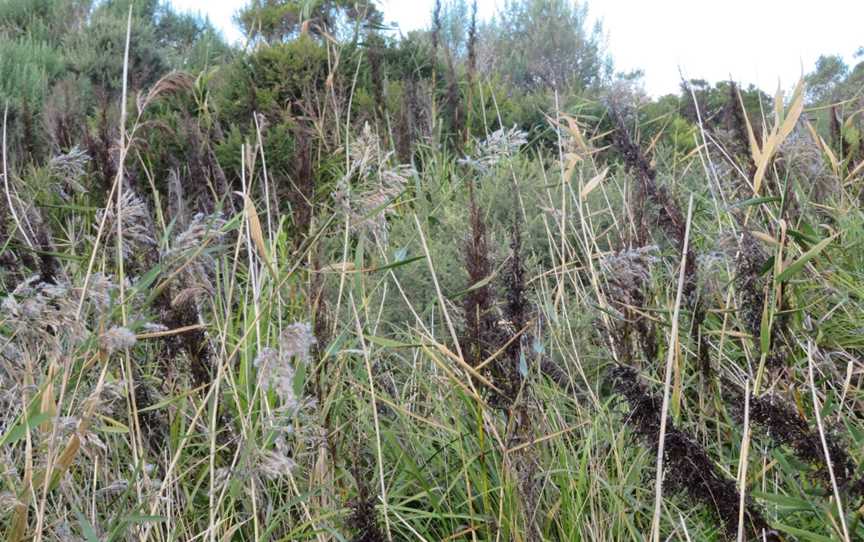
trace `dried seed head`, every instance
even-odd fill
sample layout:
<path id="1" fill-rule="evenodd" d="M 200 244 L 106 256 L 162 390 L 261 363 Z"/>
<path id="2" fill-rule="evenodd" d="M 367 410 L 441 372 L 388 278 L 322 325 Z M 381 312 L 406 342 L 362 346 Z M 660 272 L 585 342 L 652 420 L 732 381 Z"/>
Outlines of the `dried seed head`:
<path id="1" fill-rule="evenodd" d="M 72 197 L 66 192 L 67 188 L 76 193 L 84 193 L 88 191 L 80 182 L 85 174 L 90 158 L 86 152 L 76 146 L 64 154 L 60 154 L 52 158 L 48 164 L 48 169 L 52 175 L 60 182 L 60 194 L 63 199 L 68 201 Z"/>
<path id="2" fill-rule="evenodd" d="M 134 346 L 137 341 L 136 335 L 127 328 L 115 326 L 104 332 L 99 338 L 101 347 L 109 354 L 122 350 L 128 349 Z"/>
<path id="3" fill-rule="evenodd" d="M 313 334 L 312 329 L 309 323 L 295 323 L 286 327 L 280 336 L 279 342 L 283 355 L 290 357 L 296 356 L 298 360 L 304 363 L 308 362 L 311 348 L 317 341 Z"/>
<path id="4" fill-rule="evenodd" d="M 108 485 L 96 491 L 98 496 L 103 498 L 108 497 L 115 497 L 125 492 L 129 486 L 128 480 L 123 479 L 119 480 L 115 480 Z"/>
<path id="5" fill-rule="evenodd" d="M 377 136 L 372 130 L 370 124 L 366 122 L 360 134 L 349 147 L 349 157 L 354 164 L 357 164 L 362 171 L 371 164 L 376 164 L 386 160 L 386 154 L 382 153 Z"/>
<path id="6" fill-rule="evenodd" d="M 818 477 L 827 487 L 831 481 L 823 447 L 818 432 L 809 427 L 805 419 L 801 417 L 794 405 L 774 393 L 750 397 L 750 417 L 753 423 L 764 431 L 776 445 L 788 445 L 799 459 L 814 466 Z M 856 469 L 850 455 L 836 434 L 828 431 L 825 436 L 834 473 L 841 490 L 849 491 L 851 495 L 859 497 L 864 496 L 864 488 L 858 488 L 855 484 Z M 732 388 L 729 392 L 729 402 L 733 407 L 733 412 L 737 417 L 742 418 L 743 394 L 740 389 Z"/>
<path id="7" fill-rule="evenodd" d="M 96 272 L 91 275 L 89 285 L 88 295 L 89 299 L 94 306 L 102 311 L 109 309 L 111 304 L 111 295 L 114 285 L 108 275 L 100 272 Z"/>
<path id="8" fill-rule="evenodd" d="M 261 349 L 253 363 L 259 371 L 259 378 L 275 391 L 281 402 L 281 409 L 294 412 L 301 404 L 300 399 L 296 396 L 294 383 L 296 373 L 294 363 L 309 363 L 311 347 L 317 342 L 308 323 L 294 323 L 285 328 L 279 338 L 279 351 L 269 347 Z"/>
<path id="9" fill-rule="evenodd" d="M 196 301 L 203 295 L 211 293 L 214 273 L 217 263 L 212 252 L 221 248 L 226 221 L 218 214 L 206 215 L 198 212 L 192 219 L 186 229 L 174 237 L 169 249 L 162 253 L 161 257 L 164 263 L 182 270 L 179 279 L 178 289 L 172 292 L 171 307 L 180 307 L 192 301 Z"/>
<path id="10" fill-rule="evenodd" d="M 6 491 L 0 493 L 0 515 L 6 516 L 11 511 L 18 506 L 22 504 L 20 500 L 16 496 L 10 492 Z"/>
<path id="11" fill-rule="evenodd" d="M 272 348 L 264 347 L 257 355 L 253 362 L 253 365 L 260 370 L 264 371 L 271 366 L 279 363 L 279 355 L 278 351 Z"/>
<path id="12" fill-rule="evenodd" d="M 84 323 L 76 317 L 77 301 L 65 284 L 52 284 L 39 281 L 39 276 L 35 275 L 20 283 L 0 304 L 4 313 L 8 315 L 17 333 L 18 340 L 38 340 L 51 339 L 53 343 L 62 338 L 67 338 L 75 342 L 84 340 L 87 335 Z"/>
<path id="13" fill-rule="evenodd" d="M 742 230 L 739 241 L 738 256 L 736 262 L 736 287 L 740 297 L 741 315 L 744 327 L 753 337 L 759 337 L 764 303 L 763 287 L 765 278 L 761 275 L 761 270 L 767 262 L 767 258 L 751 233 L 747 230 Z"/>
<path id="14" fill-rule="evenodd" d="M 730 259 L 726 253 L 718 250 L 698 254 L 696 263 L 698 271 L 697 275 L 702 292 L 719 292 L 722 288 L 722 281 L 726 274 L 727 270 L 730 265 Z"/>
<path id="15" fill-rule="evenodd" d="M 165 257 L 171 259 L 200 248 L 204 242 L 220 242 L 222 237 L 222 230 L 227 222 L 219 214 L 207 215 L 198 212 L 193 218 L 186 230 L 177 235 L 173 241 L 171 249 L 166 252 Z"/>
<path id="16" fill-rule="evenodd" d="M 611 300 L 620 303 L 638 306 L 642 304 L 644 290 L 650 281 L 651 266 L 659 260 L 655 255 L 658 250 L 656 246 L 650 245 L 636 248 L 632 248 L 609 254 L 600 261 L 600 268 L 605 281 L 604 291 Z"/>
<path id="17" fill-rule="evenodd" d="M 389 165 L 393 152 L 384 153 L 380 151 L 377 139 L 367 124 L 362 134 L 349 149 L 351 164 L 347 173 L 339 180 L 333 193 L 333 198 L 336 205 L 345 215 L 354 233 L 368 236 L 382 243 L 386 243 L 388 235 L 387 216 L 394 212 L 390 204 L 402 193 L 410 178 L 416 175 L 415 169 L 409 165 Z"/>
<path id="18" fill-rule="evenodd" d="M 505 159 L 511 157 L 517 153 L 521 147 L 527 143 L 527 134 L 515 126 L 509 129 L 500 128 L 492 133 L 484 140 L 478 143 L 472 155 L 459 160 L 459 163 L 473 168 L 479 171 L 488 171 Z"/>
<path id="19" fill-rule="evenodd" d="M 157 244 L 153 237 L 149 211 L 144 201 L 136 195 L 132 190 L 127 188 L 121 196 L 119 217 L 123 238 L 122 253 L 124 258 L 132 255 L 133 251 L 153 247 Z M 118 216 L 116 202 L 112 201 L 108 207 L 100 209 L 97 214 L 94 226 L 97 230 L 104 218 L 105 226 L 103 233 L 106 245 L 116 238 Z"/>
<path id="20" fill-rule="evenodd" d="M 291 362 L 291 357 L 287 356 L 272 348 L 263 348 L 255 359 L 254 364 L 258 370 L 258 374 L 264 387 L 273 389 L 280 400 L 282 410 L 293 411 L 298 407 L 298 401 L 294 389 L 295 370 Z"/>
<path id="21" fill-rule="evenodd" d="M 284 477 L 288 477 L 296 466 L 296 462 L 285 454 L 278 450 L 260 450 L 257 455 L 256 467 L 259 473 L 267 479 L 274 480 Z"/>

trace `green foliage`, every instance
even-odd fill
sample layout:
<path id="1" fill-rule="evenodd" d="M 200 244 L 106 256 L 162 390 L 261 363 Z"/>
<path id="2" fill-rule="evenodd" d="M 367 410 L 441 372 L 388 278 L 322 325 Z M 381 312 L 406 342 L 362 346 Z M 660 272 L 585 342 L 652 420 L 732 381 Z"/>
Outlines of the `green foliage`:
<path id="1" fill-rule="evenodd" d="M 129 66 L 130 88 L 137 89 L 148 87 L 171 69 L 181 69 L 195 73 L 230 56 L 230 50 L 209 23 L 197 16 L 177 14 L 167 6 L 153 0 L 148 2 L 133 3 Z M 126 0 L 114 0 L 99 5 L 90 16 L 87 32 L 75 33 L 70 40 L 70 57 L 75 70 L 89 78 L 93 85 L 109 95 L 116 95 L 120 87 L 128 15 L 130 2 Z"/>
<path id="2" fill-rule="evenodd" d="M 833 99 L 833 95 L 839 86 L 849 74 L 849 67 L 839 55 L 821 55 L 817 60 L 816 65 L 813 71 L 807 75 L 805 79 L 808 87 L 808 97 L 812 102 L 819 103 L 825 103 Z"/>
<path id="3" fill-rule="evenodd" d="M 80 25 L 85 19 L 91 8 L 92 0 L 6 0 L 0 4 L 0 32 L 8 37 L 27 36 L 35 40 L 47 41 L 54 46 L 60 46 L 65 35 Z"/>
<path id="4" fill-rule="evenodd" d="M 106 121 L 107 104 L 116 104 L 120 93 L 128 14 L 132 5 L 132 28 L 129 63 L 130 95 L 147 88 L 172 69 L 181 69 L 194 73 L 226 60 L 232 53 L 210 24 L 196 16 L 177 14 L 168 4 L 153 0 L 142 1 L 115 0 L 93 3 L 88 0 L 12 0 L 0 4 L 0 101 L 10 107 L 10 151 L 13 156 L 23 148 L 29 159 L 44 159 L 36 149 L 49 142 L 46 148 L 67 149 L 81 143 L 80 138 L 91 127 Z M 102 129 L 102 135 L 90 137 L 91 144 L 107 134 Z M 38 127 L 46 126 L 50 129 L 46 138 Z"/>
<path id="5" fill-rule="evenodd" d="M 680 95 L 668 95 L 642 103 L 639 107 L 639 133 L 642 141 L 654 141 L 665 146 L 680 156 L 685 156 L 697 147 L 699 139 L 699 120 L 707 130 L 721 129 L 727 139 L 746 135 L 737 130 L 746 130 L 743 125 L 738 126 L 740 106 L 742 102 L 747 116 L 757 131 L 761 129 L 763 110 L 772 102 L 766 94 L 751 84 L 746 90 L 736 87 L 734 92 L 729 81 L 721 81 L 712 86 L 703 80 L 694 79 L 682 86 Z M 748 148 L 741 149 L 742 141 L 734 141 L 739 149 L 749 152 Z"/>
<path id="6" fill-rule="evenodd" d="M 80 19 L 82 9 L 86 7 L 86 2 L 62 2 L 58 0 L 10 0 L 0 4 L 0 103 L 10 106 L 13 116 L 26 107 L 30 112 L 39 110 L 51 84 L 67 67 L 65 54 L 61 45 L 62 37 L 68 26 L 74 25 Z"/>
<path id="7" fill-rule="evenodd" d="M 772 101 L 765 93 L 752 84 L 745 88 L 738 88 L 733 97 L 730 81 L 719 81 L 712 87 L 706 80 L 692 79 L 682 86 L 680 100 L 681 108 L 680 112 L 686 118 L 696 123 L 699 115 L 707 126 L 720 125 L 724 120 L 724 112 L 733 105 L 732 99 L 739 104 L 738 93 L 747 115 L 756 126 L 761 126 L 763 111 Z M 699 114 L 697 115 L 694 95 L 699 108 Z"/>
<path id="8" fill-rule="evenodd" d="M 503 9 L 493 22 L 484 28 L 480 39 L 487 44 L 490 56 L 496 59 L 497 68 L 516 87 L 527 90 L 555 88 L 562 90 L 582 90 L 597 87 L 611 75 L 611 60 L 602 49 L 602 28 L 599 23 L 589 29 L 587 25 L 587 4 L 579 4 L 566 0 L 508 0 Z"/>
<path id="9" fill-rule="evenodd" d="M 77 71 L 87 77 L 93 85 L 111 96 L 117 95 L 121 89 L 127 25 L 127 18 L 121 9 L 114 8 L 112 4 L 105 4 L 94 12 L 86 33 L 76 34 L 71 44 L 70 58 L 72 64 Z M 132 27 L 129 62 L 130 87 L 139 89 L 151 85 L 169 68 L 157 44 L 156 31 L 152 24 L 144 20 L 134 19 Z"/>
<path id="10" fill-rule="evenodd" d="M 276 119 L 287 117 L 290 113 L 303 114 L 302 106 L 311 104 L 301 102 L 312 98 L 314 93 L 322 88 L 328 73 L 327 52 L 325 46 L 308 36 L 303 36 L 294 41 L 261 48 L 247 57 L 239 59 L 231 66 L 231 72 L 227 77 L 222 103 L 228 118 L 236 122 L 248 122 L 254 111 Z"/>
<path id="11" fill-rule="evenodd" d="M 352 32 L 356 39 L 356 27 L 361 24 L 381 24 L 381 15 L 374 3 L 368 0 L 253 0 L 240 12 L 239 21 L 248 39 L 261 39 L 267 43 L 274 44 L 296 38 L 301 33 L 303 24 L 307 24 L 308 33 L 320 35 L 325 31 L 338 36 Z"/>
<path id="12" fill-rule="evenodd" d="M 832 146 L 834 154 L 845 166 L 854 168 L 864 157 L 864 146 L 860 135 L 864 126 L 861 114 L 864 104 L 861 88 L 864 83 L 864 61 L 860 61 L 851 69 L 839 55 L 824 55 L 819 58 L 813 71 L 806 76 L 808 87 L 807 99 L 813 106 L 825 106 L 814 108 L 813 118 L 820 134 Z M 859 51 L 855 58 L 862 58 Z"/>
<path id="13" fill-rule="evenodd" d="M 465 0 L 451 0 L 442 3 L 439 15 L 440 27 L 438 31 L 438 38 L 439 46 L 453 55 L 460 59 L 465 59 L 467 54 L 468 29 L 466 24 L 470 17 L 469 2 Z"/>
<path id="14" fill-rule="evenodd" d="M 288 175 L 291 171 L 295 154 L 295 139 L 290 124 L 280 124 L 264 128 L 262 135 L 262 139 L 264 143 L 264 153 L 267 158 L 268 173 L 272 176 L 281 179 Z M 235 125 L 215 149 L 216 155 L 225 172 L 239 179 L 241 173 L 241 146 L 251 142 Z"/>
<path id="15" fill-rule="evenodd" d="M 680 93 L 651 100 L 640 90 L 637 73 L 611 78 L 611 64 L 602 49 L 601 30 L 586 27 L 587 7 L 561 1 L 515 0 L 480 33 L 478 74 L 467 64 L 466 2 L 447 2 L 435 48 L 428 30 L 402 37 L 381 30 L 365 1 L 256 1 L 241 16 L 252 46 L 232 51 L 205 22 L 155 1 L 105 0 L 64 22 L 62 2 L 13 0 L 0 6 L 0 96 L 10 104 L 12 158 L 8 202 L 0 205 L 0 520 L 14 530 L 10 539 L 116 538 L 133 529 L 149 539 L 642 540 L 652 521 L 652 421 L 667 348 L 676 344 L 666 478 L 681 485 L 681 457 L 696 457 L 734 494 L 736 469 L 747 483 L 747 506 L 758 506 L 777 530 L 812 540 L 838 538 L 838 506 L 822 468 L 808 376 L 810 344 L 841 490 L 851 497 L 860 474 L 864 428 L 852 412 L 862 404 L 864 217 L 861 212 L 863 131 L 859 103 L 836 111 L 833 162 L 802 125 L 781 143 L 757 198 L 748 184 L 749 143 L 732 131 L 739 94 L 728 84 L 693 80 Z M 716 518 L 711 495 L 695 500 L 687 478 L 676 495 L 674 482 L 663 488 L 662 538 L 721 541 L 730 518 Z M 753 410 L 749 461 L 739 411 L 742 378 L 752 381 L 762 351 L 773 356 L 751 408 L 767 389 L 793 406 L 790 423 L 804 438 L 778 443 Z M 489 332 L 480 351 L 496 352 L 492 365 L 467 367 L 463 339 L 471 312 L 462 301 L 482 289 Z M 109 199 L 119 165 L 119 92 L 128 9 L 133 27 L 121 210 Z M 854 96 L 862 64 L 850 71 L 823 61 L 811 79 L 820 96 Z M 638 365 L 650 391 L 629 404 L 614 397 L 605 376 L 610 365 Z M 488 400 L 499 380 L 488 368 L 507 363 L 522 376 L 506 411 Z M 750 86 L 740 92 L 756 131 L 772 122 L 773 102 Z M 58 487 L 33 483 L 42 459 L 68 449 L 69 465 L 56 463 Z M 675 307 L 681 253 L 679 232 L 697 257 L 684 269 L 694 289 Z M 844 495 L 852 540 L 864 536 L 859 515 Z M 611 136 L 619 116 L 633 134 L 630 146 Z M 485 247 L 471 270 L 469 242 Z M 684 225 L 683 203 L 693 196 L 693 215 Z"/>
<path id="16" fill-rule="evenodd" d="M 56 19 L 60 2 L 57 0 L 8 0 L 0 6 L 0 22 L 6 28 L 10 28 L 22 33 L 37 20 L 43 19 Z"/>
<path id="17" fill-rule="evenodd" d="M 433 55 L 431 47 L 426 37 L 417 32 L 413 32 L 401 39 L 385 39 L 381 44 L 381 54 L 386 67 L 386 76 L 396 82 L 409 78 L 422 79 L 431 78 L 433 73 L 441 69 Z"/>
<path id="18" fill-rule="evenodd" d="M 18 111 L 26 103 L 32 108 L 39 108 L 48 90 L 49 85 L 65 68 L 62 53 L 48 43 L 41 41 L 34 41 L 31 37 L 23 36 L 12 39 L 0 39 L 0 102 L 9 104 L 13 111 Z"/>
<path id="19" fill-rule="evenodd" d="M 172 69 L 186 71 L 194 74 L 211 67 L 230 61 L 233 52 L 210 22 L 197 15 L 176 13 L 166 4 L 161 6 L 155 16 L 155 31 L 158 46 L 164 51 L 165 61 Z"/>

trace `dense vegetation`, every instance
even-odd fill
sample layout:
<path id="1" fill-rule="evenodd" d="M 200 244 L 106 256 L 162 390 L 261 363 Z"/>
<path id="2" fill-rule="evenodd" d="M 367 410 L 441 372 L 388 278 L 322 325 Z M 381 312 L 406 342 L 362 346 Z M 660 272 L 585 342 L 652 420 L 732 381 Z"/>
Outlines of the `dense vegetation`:
<path id="1" fill-rule="evenodd" d="M 429 30 L 402 35 L 388 27 L 374 3 L 364 0 L 253 0 L 237 16 L 247 41 L 229 46 L 209 23 L 152 0 L 6 0 L 0 4 L 0 104 L 3 114 L 0 246 L 0 518 L 4 540 L 397 540 L 864 540 L 864 193 L 864 61 L 853 68 L 828 55 L 796 87 L 773 95 L 731 82 L 684 81 L 679 94 L 653 99 L 640 92 L 639 73 L 618 73 L 604 46 L 603 27 L 589 27 L 587 7 L 564 0 L 511 0 L 492 21 L 478 22 L 474 4 L 436 1 Z"/>

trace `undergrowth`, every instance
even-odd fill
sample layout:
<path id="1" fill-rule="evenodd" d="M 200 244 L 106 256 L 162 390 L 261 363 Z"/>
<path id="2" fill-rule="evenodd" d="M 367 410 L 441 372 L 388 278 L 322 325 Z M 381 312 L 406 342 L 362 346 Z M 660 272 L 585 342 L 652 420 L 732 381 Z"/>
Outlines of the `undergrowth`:
<path id="1" fill-rule="evenodd" d="M 179 72 L 99 96 L 88 122 L 49 111 L 42 159 L 4 119 L 0 344 L 0 513 L 5 540 L 591 540 L 645 540 L 655 531 L 663 540 L 864 540 L 864 377 L 861 166 L 850 147 L 839 157 L 807 118 L 804 84 L 763 104 L 760 119 L 735 84 L 725 86 L 718 106 L 687 92 L 693 130 L 641 120 L 645 109 L 629 94 L 600 93 L 543 110 L 543 120 L 526 131 L 496 114 L 496 81 L 477 67 L 477 28 L 472 14 L 469 73 L 464 78 L 436 24 L 431 36 L 441 64 L 391 82 L 384 79 L 390 49 L 374 39 L 366 88 L 354 44 L 325 34 L 326 20 L 298 21 L 298 40 L 259 48 L 222 71 Z M 275 63 L 292 75 L 268 80 L 265 66 Z"/>

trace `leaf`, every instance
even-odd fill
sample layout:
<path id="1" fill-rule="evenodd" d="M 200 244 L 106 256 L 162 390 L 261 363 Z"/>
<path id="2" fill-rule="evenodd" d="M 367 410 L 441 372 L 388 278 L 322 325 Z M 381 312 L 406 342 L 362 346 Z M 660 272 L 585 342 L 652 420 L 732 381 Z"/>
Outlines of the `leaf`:
<path id="1" fill-rule="evenodd" d="M 779 124 L 782 121 L 784 112 L 783 109 L 783 93 L 779 79 L 778 83 L 774 98 L 774 104 L 775 122 Z"/>
<path id="2" fill-rule="evenodd" d="M 751 198 L 734 204 L 729 206 L 728 209 L 729 210 L 751 206 L 759 205 L 765 203 L 778 202 L 782 201 L 780 197 L 772 196 L 768 196 L 762 197 Z"/>
<path id="3" fill-rule="evenodd" d="M 833 175 L 839 175 L 839 170 L 840 164 L 831 148 L 817 132 L 811 123 L 808 120 L 805 125 L 810 133 L 813 140 L 818 143 L 822 151 L 828 158 L 832 168 Z"/>
<path id="4" fill-rule="evenodd" d="M 854 425 L 847 423 L 846 426 L 847 429 L 852 436 L 856 443 L 860 445 L 860 444 L 864 443 L 864 431 L 863 431 Z"/>
<path id="5" fill-rule="evenodd" d="M 129 432 L 129 428 L 124 424 L 114 419 L 107 416 L 101 416 L 100 414 L 100 418 L 106 423 L 96 428 L 97 430 L 108 433 L 119 434 L 126 434 Z"/>
<path id="6" fill-rule="evenodd" d="M 528 368 L 526 358 L 523 350 L 520 349 L 519 362 L 518 369 L 520 374 L 523 378 L 527 378 L 528 374 Z"/>
<path id="7" fill-rule="evenodd" d="M 169 397 L 151 405 L 138 409 L 138 412 L 141 413 L 158 410 L 166 407 L 174 403 L 179 402 L 183 399 L 188 397 L 196 393 L 196 390 L 188 390 L 182 393 L 175 395 Z"/>
<path id="8" fill-rule="evenodd" d="M 774 263 L 775 261 L 776 255 L 770 255 L 764 264 L 759 270 L 759 276 L 763 276 L 768 274 L 774 267 Z"/>
<path id="9" fill-rule="evenodd" d="M 244 209 L 247 216 L 249 229 L 249 233 L 260 254 L 261 259 L 263 260 L 274 279 L 276 278 L 276 273 L 269 260 L 267 252 L 266 244 L 264 239 L 262 226 L 256 210 L 254 204 L 248 194 L 243 194 L 244 200 Z"/>
<path id="10" fill-rule="evenodd" d="M 93 526 L 88 520 L 77 508 L 74 512 L 84 537 L 87 542 L 99 542 L 99 538 Z"/>
<path id="11" fill-rule="evenodd" d="M 420 343 L 405 343 L 390 339 L 378 336 L 364 335 L 364 338 L 377 345 L 388 348 L 414 348 L 424 346 Z"/>
<path id="12" fill-rule="evenodd" d="M 835 234 L 830 237 L 824 239 L 806 252 L 797 260 L 784 269 L 776 278 L 776 282 L 783 282 L 801 271 L 806 264 L 822 252 L 839 234 Z"/>
<path id="13" fill-rule="evenodd" d="M 775 526 L 784 532 L 795 536 L 802 540 L 817 542 L 832 542 L 835 540 L 829 537 L 808 531 L 778 523 Z"/>
<path id="14" fill-rule="evenodd" d="M 301 397 L 305 386 L 307 371 L 307 364 L 302 362 L 296 364 L 296 369 L 293 380 L 292 385 L 293 390 L 296 396 Z"/>
<path id="15" fill-rule="evenodd" d="M 605 169 L 588 181 L 582 189 L 580 195 L 583 201 L 586 200 L 591 191 L 597 188 L 605 178 L 608 172 L 609 168 L 607 166 Z"/>
<path id="16" fill-rule="evenodd" d="M 352 273 L 356 271 L 355 267 L 353 262 L 336 262 L 327 265 L 321 268 L 321 272 L 328 273 Z"/>
<path id="17" fill-rule="evenodd" d="M 766 355 L 770 352 L 771 336 L 771 329 L 772 321 L 770 307 L 771 307 L 771 303 L 766 302 L 763 307 L 762 316 L 760 326 L 760 353 Z"/>
<path id="18" fill-rule="evenodd" d="M 162 264 L 158 264 L 139 277 L 135 284 L 133 287 L 133 293 L 149 293 L 154 294 L 156 293 L 152 287 L 156 280 L 163 270 Z"/>
<path id="19" fill-rule="evenodd" d="M 123 521 L 127 524 L 152 523 L 157 523 L 166 522 L 167 518 L 163 516 L 150 515 L 140 514 L 131 514 L 123 518 Z"/>
<path id="20" fill-rule="evenodd" d="M 803 110 L 803 100 L 804 88 L 803 79 L 797 83 L 792 100 L 784 116 L 782 104 L 782 93 L 779 87 L 775 99 L 775 123 L 765 141 L 762 148 L 754 153 L 754 162 L 757 167 L 753 180 L 754 195 L 758 195 L 763 181 L 773 156 L 782 143 L 794 129 Z"/>
<path id="21" fill-rule="evenodd" d="M 780 141 L 785 140 L 793 131 L 803 110 L 804 102 L 804 80 L 800 79 L 793 92 L 792 100 L 785 117 L 779 130 Z"/>
<path id="22" fill-rule="evenodd" d="M 532 345 L 533 351 L 538 354 L 542 354 L 545 352 L 545 348 L 543 344 L 539 339 L 535 337 L 535 338 Z"/>
<path id="23" fill-rule="evenodd" d="M 33 430 L 37 426 L 51 419 L 51 415 L 49 413 L 41 412 L 31 416 L 26 421 L 26 423 L 22 422 L 16 425 L 7 431 L 0 440 L 0 447 L 6 445 L 10 445 L 15 443 L 26 435 L 27 429 Z"/>
<path id="24" fill-rule="evenodd" d="M 814 509 L 812 503 L 804 499 L 786 495 L 771 493 L 756 491 L 752 491 L 752 497 L 769 502 L 785 510 L 792 511 L 810 511 Z"/>
<path id="25" fill-rule="evenodd" d="M 416 257 L 407 258 L 395 261 L 385 265 L 369 269 L 368 271 L 373 272 L 382 271 L 397 268 L 417 261 L 425 259 L 425 256 L 414 256 Z"/>
<path id="26" fill-rule="evenodd" d="M 40 425 L 42 430 L 47 433 L 51 431 L 52 425 L 52 420 L 57 411 L 53 388 L 53 381 L 58 370 L 56 363 L 52 363 L 49 368 L 46 378 L 46 384 L 41 397 L 40 411 L 49 415 L 49 420 Z"/>
<path id="27" fill-rule="evenodd" d="M 760 159 L 757 163 L 757 168 L 753 180 L 754 194 L 758 195 L 760 188 L 768 167 L 775 146 L 773 134 L 769 138 L 769 142 L 766 143 L 766 147 L 760 155 Z"/>
<path id="28" fill-rule="evenodd" d="M 415 257 L 399 259 L 390 263 L 381 266 L 368 268 L 358 268 L 356 262 L 337 262 L 329 264 L 321 269 L 321 272 L 328 273 L 369 273 L 390 270 L 424 259 L 426 256 L 415 256 Z"/>
<path id="29" fill-rule="evenodd" d="M 770 235 L 764 232 L 759 231 L 755 230 L 751 230 L 750 232 L 752 236 L 767 244 L 774 246 L 779 246 L 780 242 Z"/>
<path id="30" fill-rule="evenodd" d="M 468 293 L 484 287 L 491 283 L 491 281 L 495 278 L 496 274 L 495 271 L 489 275 L 478 281 L 466 289 L 463 293 Z"/>
<path id="31" fill-rule="evenodd" d="M 749 118 L 746 113 L 746 108 L 739 88 L 737 91 L 739 103 L 744 117 L 748 135 L 748 139 L 752 157 L 753 163 L 759 163 L 761 158 L 761 152 L 751 123 Z"/>
<path id="32" fill-rule="evenodd" d="M 821 240 L 820 236 L 816 236 L 809 233 L 799 231 L 791 229 L 787 229 L 787 235 L 801 245 L 805 250 L 809 249 L 811 245 L 817 244 Z"/>

